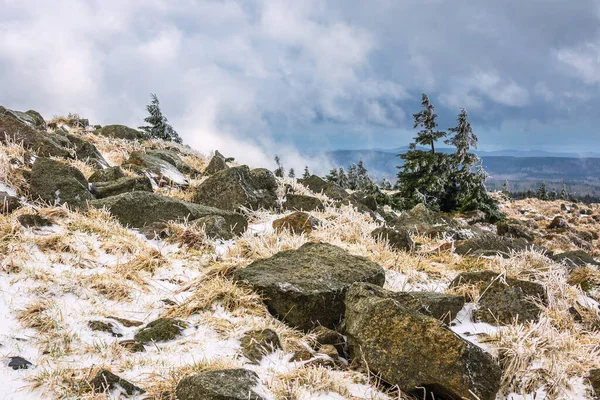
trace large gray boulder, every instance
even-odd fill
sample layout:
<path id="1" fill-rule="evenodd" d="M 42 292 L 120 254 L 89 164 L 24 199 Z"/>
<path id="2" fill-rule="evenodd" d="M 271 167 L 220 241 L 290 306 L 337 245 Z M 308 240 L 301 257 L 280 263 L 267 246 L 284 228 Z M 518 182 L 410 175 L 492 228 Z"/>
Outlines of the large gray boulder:
<path id="1" fill-rule="evenodd" d="M 377 240 L 386 240 L 391 248 L 402 251 L 411 251 L 414 247 L 414 243 L 411 236 L 411 232 L 405 228 L 394 228 L 386 226 L 382 226 L 377 228 L 371 232 L 371 237 Z"/>
<path id="2" fill-rule="evenodd" d="M 581 250 L 572 251 L 551 255 L 550 258 L 554 261 L 558 263 L 564 264 L 570 268 L 583 267 L 589 264 L 591 265 L 600 266 L 600 262 L 596 261 L 591 255 Z"/>
<path id="3" fill-rule="evenodd" d="M 302 211 L 322 211 L 325 209 L 323 203 L 318 198 L 310 196 L 294 194 L 286 194 L 286 200 L 283 204 L 283 210 Z"/>
<path id="4" fill-rule="evenodd" d="M 522 238 L 515 238 L 503 236 L 499 236 L 493 233 L 487 233 L 462 241 L 458 242 L 455 248 L 455 253 L 460 255 L 479 256 L 490 256 L 499 255 L 507 259 L 514 252 L 518 252 L 533 249 L 539 251 L 546 251 L 541 247 L 536 245 Z"/>
<path id="5" fill-rule="evenodd" d="M 97 170 L 88 178 L 88 182 L 92 183 L 101 182 L 109 182 L 118 180 L 125 177 L 125 174 L 119 166 L 110 167 L 104 168 Z"/>
<path id="6" fill-rule="evenodd" d="M 80 207 L 85 205 L 86 201 L 92 200 L 93 196 L 88 189 L 88 183 L 85 177 L 78 169 L 63 162 L 48 158 L 42 157 L 38 157 L 34 162 L 31 173 L 31 180 L 30 191 L 31 197 L 35 200 L 41 200 L 50 204 L 67 204 L 74 207 Z"/>
<path id="7" fill-rule="evenodd" d="M 105 168 L 109 166 L 108 162 L 104 158 L 94 145 L 78 136 L 67 133 L 63 131 L 56 131 L 59 132 L 55 134 L 56 138 L 60 141 L 64 148 L 68 149 L 71 153 L 73 158 L 84 161 L 89 164 L 94 166 L 97 168 Z"/>
<path id="8" fill-rule="evenodd" d="M 195 203 L 221 208 L 233 211 L 238 210 L 241 206 L 253 209 L 265 208 L 268 209 L 274 208 L 277 204 L 277 182 L 275 177 L 272 172 L 262 168 L 252 170 L 247 166 L 243 165 L 222 170 L 212 175 L 207 179 L 196 189 L 193 199 Z"/>
<path id="9" fill-rule="evenodd" d="M 131 140 L 136 140 L 144 138 L 144 134 L 136 129 L 133 129 L 123 125 L 107 125 L 97 130 L 96 129 L 95 133 L 106 137 L 122 139 Z"/>
<path id="10" fill-rule="evenodd" d="M 537 320 L 541 311 L 538 305 L 534 303 L 535 298 L 544 303 L 547 299 L 546 292 L 543 286 L 536 282 L 526 281 L 500 275 L 492 271 L 480 271 L 476 272 L 466 272 L 459 274 L 451 283 L 449 287 L 453 288 L 465 285 L 474 286 L 480 291 L 479 308 L 473 312 L 474 319 L 494 325 L 509 324 L 517 321 L 523 323 Z"/>
<path id="11" fill-rule="evenodd" d="M 176 168 L 181 172 L 188 175 L 196 177 L 202 175 L 199 171 L 192 167 L 181 158 L 179 151 L 175 150 L 163 149 L 155 149 L 151 150 L 147 150 L 146 153 L 151 156 L 156 157 L 165 161 L 172 165 Z"/>
<path id="12" fill-rule="evenodd" d="M 301 183 L 312 191 L 316 193 L 321 193 L 333 200 L 340 201 L 348 199 L 350 195 L 340 186 L 332 182 L 327 182 L 321 178 L 315 175 L 311 175 L 310 177 L 299 181 Z"/>
<path id="13" fill-rule="evenodd" d="M 223 217 L 227 223 L 227 228 L 235 234 L 239 234 L 245 231 L 247 227 L 247 220 L 243 215 L 217 208 L 204 206 L 167 197 L 144 191 L 136 191 L 91 201 L 90 205 L 97 208 L 106 207 L 122 224 L 135 228 L 140 228 L 158 222 L 164 222 L 174 220 L 182 220 L 186 218 L 191 221 L 207 216 L 217 215 Z"/>
<path id="14" fill-rule="evenodd" d="M 168 184 L 168 185 L 187 186 L 188 182 L 186 178 L 179 169 L 169 162 L 158 156 L 139 151 L 131 152 L 129 160 L 125 163 L 138 166 L 156 180 L 159 185 Z"/>
<path id="15" fill-rule="evenodd" d="M 220 171 L 228 169 L 227 160 L 219 151 L 215 151 L 214 155 L 211 159 L 207 167 L 205 168 L 204 173 L 207 175 L 211 175 Z"/>
<path id="16" fill-rule="evenodd" d="M 270 258 L 258 260 L 246 267 L 235 272 L 234 279 L 240 284 L 249 286 L 264 296 L 268 309 L 273 315 L 294 327 L 307 331 L 318 325 L 333 328 L 342 320 L 344 313 L 344 300 L 346 292 L 353 282 L 369 282 L 383 287 L 385 274 L 381 266 L 363 257 L 355 256 L 336 246 L 323 243 L 307 243 L 296 250 L 282 251 Z"/>
<path id="17" fill-rule="evenodd" d="M 194 375 L 186 377 L 178 383 L 175 393 L 178 400 L 266 400 L 256 391 L 260 384 L 258 375 L 255 372 L 243 369 L 231 369 L 227 370 L 219 370 L 207 371 Z"/>
<path id="18" fill-rule="evenodd" d="M 430 398 L 482 400 L 494 400 L 500 386 L 502 371 L 491 355 L 475 345 L 463 339 L 449 329 L 445 324 L 434 318 L 404 306 L 388 292 L 364 283 L 351 285 L 345 300 L 346 309 L 345 332 L 352 358 L 360 363 L 364 363 L 373 373 L 380 374 L 382 379 L 391 385 L 397 385 L 404 392 L 423 398 Z"/>
<path id="19" fill-rule="evenodd" d="M 152 184 L 149 178 L 145 176 L 141 176 L 139 177 L 124 177 L 115 181 L 107 182 L 97 182 L 91 185 L 91 192 L 99 199 L 100 199 L 124 193 L 139 191 L 153 192 Z"/>

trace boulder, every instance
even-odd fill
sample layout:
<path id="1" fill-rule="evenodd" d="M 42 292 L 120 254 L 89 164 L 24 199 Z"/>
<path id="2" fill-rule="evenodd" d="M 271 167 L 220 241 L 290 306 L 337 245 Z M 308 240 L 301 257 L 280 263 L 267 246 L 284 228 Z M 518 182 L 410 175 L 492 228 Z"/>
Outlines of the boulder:
<path id="1" fill-rule="evenodd" d="M 322 202 L 318 198 L 310 196 L 293 194 L 286 194 L 286 200 L 283 204 L 283 210 L 302 211 L 324 211 L 324 206 Z"/>
<path id="2" fill-rule="evenodd" d="M 136 165 L 140 167 L 158 182 L 159 186 L 168 185 L 187 186 L 188 182 L 183 173 L 170 163 L 159 157 L 158 156 L 139 151 L 135 151 L 131 153 L 129 158 L 126 163 L 132 165 Z"/>
<path id="3" fill-rule="evenodd" d="M 144 138 L 144 134 L 136 129 L 133 129 L 123 125 L 107 125 L 95 131 L 96 134 L 101 135 L 106 137 L 122 139 L 131 140 L 136 140 Z"/>
<path id="4" fill-rule="evenodd" d="M 257 392 L 260 384 L 259 377 L 255 372 L 243 369 L 231 369 L 227 370 L 219 370 L 207 371 L 194 375 L 186 377 L 179 382 L 176 388 L 175 395 L 178 400 L 264 400 L 266 399 Z"/>
<path id="5" fill-rule="evenodd" d="M 131 396 L 145 393 L 145 391 L 137 386 L 125 380 L 105 369 L 101 369 L 94 377 L 89 384 L 93 389 L 94 393 L 105 393 L 110 392 L 114 395 L 116 391 L 120 394 L 125 394 Z"/>
<path id="6" fill-rule="evenodd" d="M 230 229 L 230 227 L 225 218 L 219 215 L 209 215 L 193 221 L 191 224 L 203 228 L 207 236 L 212 239 L 216 239 L 229 240 L 233 239 L 236 235 L 236 233 Z M 238 233 L 242 233 L 241 229 Z"/>
<path id="7" fill-rule="evenodd" d="M 25 112 L 28 116 L 32 118 L 32 122 L 34 127 L 39 130 L 44 131 L 47 129 L 47 128 L 45 120 L 42 115 L 38 112 L 34 110 L 29 110 Z"/>
<path id="8" fill-rule="evenodd" d="M 318 350 L 323 351 L 320 350 L 322 346 L 333 346 L 336 350 L 337 354 L 341 356 L 346 356 L 346 340 L 342 334 L 334 330 L 327 328 L 323 326 L 317 326 L 312 333 L 315 337 L 315 339 L 318 345 Z"/>
<path id="9" fill-rule="evenodd" d="M 270 209 L 275 208 L 277 204 L 277 182 L 273 173 L 265 169 L 256 169 L 250 170 L 248 166 L 244 166 L 234 167 L 220 171 L 212 175 L 207 179 L 196 189 L 193 199 L 195 203 L 221 208 L 232 211 L 238 210 L 241 207 L 246 207 L 252 209 L 257 209 L 261 208 Z"/>
<path id="10" fill-rule="evenodd" d="M 549 225 L 548 224 L 548 229 L 565 229 L 569 228 L 569 224 L 565 218 L 561 216 L 556 216 L 556 218 L 555 216 Z"/>
<path id="11" fill-rule="evenodd" d="M 383 287 L 385 274 L 381 266 L 363 257 L 355 256 L 336 246 L 323 243 L 306 243 L 296 250 L 288 250 L 277 253 L 271 258 L 258 260 L 246 267 L 235 272 L 234 279 L 237 283 L 249 286 L 262 295 L 271 314 L 292 326 L 304 330 L 310 330 L 319 324 L 332 329 L 342 320 L 344 313 L 344 300 L 346 292 L 351 284 L 357 282 L 369 282 Z"/>
<path id="12" fill-rule="evenodd" d="M 144 343 L 166 341 L 173 340 L 180 336 L 183 330 L 188 327 L 187 323 L 183 321 L 171 318 L 160 318 L 149 323 L 135 334 L 134 338 L 137 342 Z"/>
<path id="13" fill-rule="evenodd" d="M 91 185 L 90 189 L 97 199 L 102 199 L 108 197 L 131 192 L 137 191 L 154 192 L 150 178 L 143 176 L 137 177 L 124 177 L 115 181 L 103 182 L 97 182 Z"/>
<path id="14" fill-rule="evenodd" d="M 299 211 L 273 221 L 273 228 L 277 231 L 288 230 L 296 234 L 307 234 L 311 232 L 319 226 L 320 221 L 314 217 L 304 212 Z"/>
<path id="15" fill-rule="evenodd" d="M 596 261 L 592 256 L 585 252 L 581 250 L 571 251 L 553 255 L 552 254 L 549 258 L 558 263 L 564 264 L 571 268 L 587 266 L 585 265 L 589 264 L 599 266 L 600 262 Z"/>
<path id="16" fill-rule="evenodd" d="M 378 207 L 377 202 L 374 196 L 364 193 L 360 191 L 355 191 L 357 192 L 352 193 L 349 198 L 355 203 L 360 204 L 366 207 L 371 211 L 376 212 Z"/>
<path id="17" fill-rule="evenodd" d="M 158 222 L 164 222 L 174 220 L 182 220 L 186 218 L 191 221 L 207 216 L 215 215 L 223 217 L 226 221 L 228 229 L 235 234 L 240 234 L 247 229 L 247 219 L 243 215 L 211 207 L 204 206 L 144 191 L 136 191 L 91 201 L 90 205 L 97 208 L 105 207 L 123 224 L 135 228 L 140 228 Z"/>
<path id="18" fill-rule="evenodd" d="M 114 167 L 109 167 L 97 170 L 88 178 L 88 182 L 92 183 L 101 182 L 109 182 L 118 180 L 125 177 L 125 174 L 119 166 L 112 166 Z"/>
<path id="19" fill-rule="evenodd" d="M 38 214 L 22 214 L 16 218 L 23 227 L 33 227 L 37 228 L 40 227 L 44 227 L 53 225 L 53 222 L 48 219 L 43 217 Z"/>
<path id="20" fill-rule="evenodd" d="M 505 221 L 496 223 L 497 230 L 497 234 L 501 236 L 506 236 L 516 238 L 521 238 L 531 242 L 534 240 L 534 234 L 530 230 L 525 227 L 521 225 L 516 221 Z"/>
<path id="21" fill-rule="evenodd" d="M 155 149 L 153 150 L 147 150 L 146 154 L 163 160 L 167 162 L 176 168 L 181 172 L 190 176 L 197 177 L 201 175 L 199 171 L 192 167 L 188 164 L 180 157 L 179 152 L 175 150 L 161 149 Z"/>
<path id="22" fill-rule="evenodd" d="M 450 284 L 450 288 L 466 285 L 476 286 L 480 290 L 479 307 L 472 315 L 476 320 L 495 325 L 512 323 L 516 320 L 521 323 L 537 320 L 541 309 L 532 301 L 532 297 L 544 303 L 547 299 L 546 292 L 542 284 L 508 277 L 504 277 L 493 271 L 481 271 L 477 272 L 465 272 L 458 275 Z"/>
<path id="23" fill-rule="evenodd" d="M 31 180 L 30 191 L 31 197 L 35 200 L 41 200 L 50 204 L 67 204 L 74 207 L 80 207 L 85 205 L 86 201 L 92 200 L 93 196 L 88 189 L 88 183 L 85 177 L 78 169 L 63 162 L 48 158 L 42 157 L 38 157 L 34 162 L 31 173 Z"/>
<path id="24" fill-rule="evenodd" d="M 414 247 L 414 243 L 411 237 L 410 231 L 404 228 L 396 229 L 389 227 L 384 226 L 377 228 L 371 232 L 371 237 L 380 240 L 387 240 L 391 248 L 402 251 L 411 251 Z"/>
<path id="25" fill-rule="evenodd" d="M 240 344 L 244 357 L 254 364 L 258 364 L 263 357 L 265 355 L 269 354 L 278 349 L 282 349 L 281 344 L 277 333 L 270 329 L 263 330 L 251 331 L 245 333 L 241 339 Z"/>
<path id="26" fill-rule="evenodd" d="M 18 197 L 9 195 L 8 193 L 0 191 L 0 214 L 7 214 L 11 213 L 22 206 Z"/>
<path id="27" fill-rule="evenodd" d="M 226 158 L 217 150 L 214 155 L 211 159 L 208 165 L 204 170 L 204 174 L 211 175 L 223 170 L 229 169 Z"/>
<path id="28" fill-rule="evenodd" d="M 347 199 L 350 195 L 341 187 L 333 182 L 326 182 L 321 178 L 315 175 L 311 175 L 309 178 L 298 181 L 301 183 L 312 191 L 316 193 L 321 193 L 333 200 L 339 201 Z"/>
<path id="29" fill-rule="evenodd" d="M 68 149 L 72 154 L 73 158 L 84 161 L 91 165 L 95 166 L 97 168 L 105 168 L 109 166 L 108 162 L 104 158 L 94 145 L 78 136 L 63 132 L 61 132 L 55 136 L 60 139 L 64 147 Z"/>
<path id="30" fill-rule="evenodd" d="M 355 284 L 350 287 L 345 300 L 346 310 L 345 333 L 347 337 L 350 353 L 354 360 L 363 363 L 375 374 L 380 374 L 382 379 L 390 385 L 397 385 L 403 392 L 423 398 L 430 398 L 484 400 L 493 400 L 500 387 L 502 372 L 499 366 L 490 355 L 477 346 L 461 338 L 440 321 L 417 311 L 407 308 L 384 291 L 367 284 Z"/>
<path id="31" fill-rule="evenodd" d="M 455 252 L 460 255 L 481 256 L 490 256 L 499 255 L 507 259 L 512 252 L 518 252 L 532 249 L 540 251 L 545 251 L 545 249 L 535 245 L 522 238 L 514 238 L 501 236 L 491 233 L 485 233 L 464 241 L 456 242 Z"/>
<path id="32" fill-rule="evenodd" d="M 22 357 L 18 356 L 13 356 L 15 357 L 9 357 L 8 367 L 12 368 L 14 370 L 29 369 L 33 364 L 29 361 Z"/>
<path id="33" fill-rule="evenodd" d="M 394 292 L 388 295 L 406 308 L 410 309 L 435 318 L 448 324 L 454 319 L 464 306 L 465 300 L 463 296 L 453 295 L 436 292 Z"/>

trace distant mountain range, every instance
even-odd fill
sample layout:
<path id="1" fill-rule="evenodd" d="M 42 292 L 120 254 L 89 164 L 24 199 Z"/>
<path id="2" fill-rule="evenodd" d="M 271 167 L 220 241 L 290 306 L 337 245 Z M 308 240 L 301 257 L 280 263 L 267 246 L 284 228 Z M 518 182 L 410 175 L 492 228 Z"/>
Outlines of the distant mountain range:
<path id="1" fill-rule="evenodd" d="M 525 190 L 537 188 L 541 182 L 546 182 L 549 187 L 561 188 L 563 184 L 567 185 L 570 191 L 586 194 L 600 195 L 600 153 L 590 153 L 581 154 L 565 152 L 561 153 L 537 151 L 500 150 L 502 151 L 485 152 L 481 151 L 476 153 L 481 157 L 484 168 L 490 176 L 488 183 L 490 189 L 499 189 L 504 181 L 508 180 L 512 190 Z M 408 151 L 408 146 L 390 149 L 339 150 L 323 153 L 335 167 L 345 167 L 362 159 L 371 176 L 378 180 L 385 177 L 394 183 L 401 160 L 397 155 Z M 449 148 L 441 148 L 436 150 L 447 153 L 454 151 Z"/>

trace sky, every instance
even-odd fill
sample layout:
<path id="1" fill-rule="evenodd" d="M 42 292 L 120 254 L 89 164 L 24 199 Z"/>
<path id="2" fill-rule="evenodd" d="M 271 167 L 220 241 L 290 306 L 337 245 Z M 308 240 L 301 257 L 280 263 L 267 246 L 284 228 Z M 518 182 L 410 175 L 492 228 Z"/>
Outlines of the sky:
<path id="1" fill-rule="evenodd" d="M 466 108 L 482 150 L 514 149 L 583 152 L 600 150 L 600 91 L 600 0 L 453 0 L 239 0 L 0 0 L 0 105 L 17 110 L 36 109 L 47 118 L 74 112 L 90 119 L 92 124 L 142 125 L 151 93 L 157 93 L 163 112 L 186 143 L 206 154 L 214 149 L 254 166 L 271 166 L 274 153 L 280 155 L 285 165 L 300 167 L 307 161 L 302 154 L 333 149 L 389 148 L 407 145 L 415 134 L 411 115 L 419 111 L 421 93 L 426 91 L 436 108 L 441 129 L 453 126 L 460 107 Z"/>

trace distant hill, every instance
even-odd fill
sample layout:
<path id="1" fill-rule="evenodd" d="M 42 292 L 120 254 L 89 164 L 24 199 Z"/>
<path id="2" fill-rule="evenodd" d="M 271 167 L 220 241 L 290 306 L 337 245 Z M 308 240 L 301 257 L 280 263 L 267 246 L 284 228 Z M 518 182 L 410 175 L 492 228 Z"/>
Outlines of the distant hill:
<path id="1" fill-rule="evenodd" d="M 484 167 L 490 176 L 489 185 L 490 189 L 500 188 L 504 181 L 508 180 L 512 190 L 525 190 L 537 188 L 541 182 L 546 182 L 550 188 L 555 187 L 560 189 L 564 183 L 570 190 L 582 194 L 600 195 L 600 157 L 576 157 L 574 153 L 564 153 L 524 152 L 506 150 L 495 152 L 479 152 Z M 396 154 L 407 152 L 407 147 L 392 149 L 352 150 L 338 150 L 325 153 L 333 165 L 346 167 L 362 158 L 366 167 L 374 178 L 378 180 L 384 177 L 394 182 L 401 160 Z M 450 148 L 443 148 L 439 151 L 452 152 Z M 541 156 L 541 154 L 552 154 L 552 156 Z M 503 154 L 519 154 L 509 156 Z M 555 156 L 561 153 L 565 156 Z"/>

